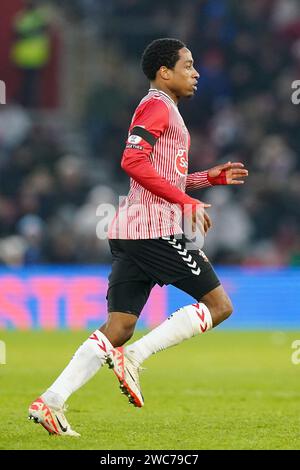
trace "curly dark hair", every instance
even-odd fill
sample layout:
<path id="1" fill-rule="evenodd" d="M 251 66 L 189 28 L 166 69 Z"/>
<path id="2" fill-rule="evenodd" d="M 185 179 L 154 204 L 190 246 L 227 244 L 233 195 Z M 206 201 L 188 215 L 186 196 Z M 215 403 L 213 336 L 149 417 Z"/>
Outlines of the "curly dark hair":
<path id="1" fill-rule="evenodd" d="M 153 41 L 147 46 L 142 55 L 141 63 L 143 72 L 150 81 L 154 80 L 156 77 L 156 73 L 161 66 L 165 66 L 170 69 L 174 68 L 176 63 L 179 59 L 178 51 L 187 46 L 179 40 L 171 38 L 161 38 Z"/>

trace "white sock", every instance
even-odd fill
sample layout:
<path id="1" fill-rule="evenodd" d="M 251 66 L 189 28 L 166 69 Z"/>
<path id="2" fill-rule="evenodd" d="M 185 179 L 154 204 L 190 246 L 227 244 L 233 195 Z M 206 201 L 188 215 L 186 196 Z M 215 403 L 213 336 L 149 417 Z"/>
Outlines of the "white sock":
<path id="1" fill-rule="evenodd" d="M 132 344 L 125 347 L 125 352 L 134 362 L 138 366 L 151 355 L 157 352 L 178 344 L 184 340 L 205 332 L 213 327 L 211 315 L 206 305 L 202 303 L 190 305 L 181 308 L 169 316 L 168 319 L 151 331 L 146 335 Z"/>
<path id="2" fill-rule="evenodd" d="M 82 386 L 95 375 L 95 374 L 105 362 L 108 351 L 113 348 L 110 342 L 103 333 L 98 330 L 96 330 L 78 349 L 67 366 L 56 380 L 47 390 L 42 396 L 45 402 L 50 406 L 57 408 L 61 408 L 70 395 Z"/>

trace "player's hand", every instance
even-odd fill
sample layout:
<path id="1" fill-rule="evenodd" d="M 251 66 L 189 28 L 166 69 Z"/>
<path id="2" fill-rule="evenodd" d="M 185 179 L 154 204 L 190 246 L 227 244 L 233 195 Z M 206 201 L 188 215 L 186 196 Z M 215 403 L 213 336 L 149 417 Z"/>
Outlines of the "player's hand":
<path id="1" fill-rule="evenodd" d="M 185 227 L 190 227 L 186 230 L 193 235 L 198 229 L 204 237 L 212 225 L 211 220 L 205 209 L 211 207 L 211 205 L 195 199 L 190 198 L 191 203 L 184 204 L 183 209 L 184 223 Z"/>
<path id="2" fill-rule="evenodd" d="M 195 232 L 197 227 L 199 229 L 201 234 L 205 236 L 210 228 L 211 228 L 212 224 L 211 220 L 208 214 L 205 210 L 206 209 L 202 208 L 199 210 L 200 209 L 193 211 L 192 218 L 192 232 Z M 210 205 L 205 205 L 205 207 L 210 207 Z"/>
<path id="3" fill-rule="evenodd" d="M 212 224 L 211 220 L 209 216 L 205 210 L 204 211 L 204 219 L 203 226 L 204 230 L 204 234 L 205 236 L 210 228 L 211 228 Z"/>
<path id="4" fill-rule="evenodd" d="M 230 161 L 224 164 L 218 165 L 208 170 L 208 178 L 209 182 L 213 185 L 232 185 L 243 184 L 245 179 L 248 175 L 248 170 L 244 168 L 244 164 L 240 162 L 230 162 Z"/>
<path id="5" fill-rule="evenodd" d="M 198 228 L 203 236 L 205 236 L 208 231 L 211 227 L 212 225 L 211 220 L 208 214 L 205 210 L 207 208 L 211 207 L 211 204 L 204 203 L 200 201 L 196 201 L 195 205 L 192 206 L 192 230 L 193 234 Z"/>

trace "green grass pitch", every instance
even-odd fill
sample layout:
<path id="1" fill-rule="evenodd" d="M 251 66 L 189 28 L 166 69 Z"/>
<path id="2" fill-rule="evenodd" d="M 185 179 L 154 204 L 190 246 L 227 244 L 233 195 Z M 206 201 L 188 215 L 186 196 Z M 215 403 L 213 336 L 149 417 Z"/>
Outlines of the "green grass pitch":
<path id="1" fill-rule="evenodd" d="M 113 373 L 105 367 L 93 379 L 70 398 L 67 416 L 73 428 L 81 434 L 81 438 L 49 436 L 41 426 L 27 420 L 27 410 L 29 403 L 50 385 L 67 363 L 79 345 L 88 335 L 87 331 L 26 332 L 0 331 L 0 339 L 6 343 L 7 365 L 0 365 L 0 449 L 129 449 L 155 449 L 169 450 L 194 449 L 300 449 L 300 365 L 293 365 L 291 360 L 293 340 L 300 339 L 300 332 L 279 333 L 273 332 L 232 332 L 215 330 L 151 357 L 145 364 L 146 370 L 142 373 L 141 380 L 145 403 L 144 409 L 137 409 L 128 404 L 126 399 L 120 394 L 117 381 Z"/>

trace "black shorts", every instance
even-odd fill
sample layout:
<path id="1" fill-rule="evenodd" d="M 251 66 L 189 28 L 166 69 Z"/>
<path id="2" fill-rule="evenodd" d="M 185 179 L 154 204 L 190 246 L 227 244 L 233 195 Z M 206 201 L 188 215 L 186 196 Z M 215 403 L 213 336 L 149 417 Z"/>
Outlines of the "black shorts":
<path id="1" fill-rule="evenodd" d="M 221 284 L 205 254 L 188 240 L 183 234 L 180 238 L 175 236 L 138 240 L 109 240 L 112 257 L 112 270 L 109 276 L 109 283 L 107 295 L 109 312 L 125 312 L 139 315 L 145 304 L 153 287 L 157 284 L 161 286 L 171 284 L 192 296 L 198 301 L 206 294 Z M 189 242 L 188 251 L 186 248 L 187 242 Z"/>

